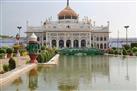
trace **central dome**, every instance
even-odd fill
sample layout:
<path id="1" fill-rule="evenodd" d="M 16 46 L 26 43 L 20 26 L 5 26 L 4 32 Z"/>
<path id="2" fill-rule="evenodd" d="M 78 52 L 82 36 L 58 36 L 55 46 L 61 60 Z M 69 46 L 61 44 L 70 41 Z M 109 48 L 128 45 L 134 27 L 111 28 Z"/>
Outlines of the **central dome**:
<path id="1" fill-rule="evenodd" d="M 63 10 L 59 12 L 58 17 L 60 19 L 77 19 L 78 18 L 78 14 L 72 9 L 69 7 L 69 1 L 67 0 L 67 5 Z"/>
<path id="2" fill-rule="evenodd" d="M 61 11 L 60 11 L 58 15 L 59 19 L 65 19 L 63 18 L 68 19 L 77 19 L 77 15 L 78 16 L 75 12 L 75 11 L 71 9 L 71 8 L 67 6 L 66 8 L 65 8 Z"/>

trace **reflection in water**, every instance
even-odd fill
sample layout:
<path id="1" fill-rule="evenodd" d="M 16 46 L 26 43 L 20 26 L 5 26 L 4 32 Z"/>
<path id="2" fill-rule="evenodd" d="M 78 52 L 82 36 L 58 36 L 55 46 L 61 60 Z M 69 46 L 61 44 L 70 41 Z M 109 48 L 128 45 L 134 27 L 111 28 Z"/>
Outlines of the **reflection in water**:
<path id="1" fill-rule="evenodd" d="M 73 85 L 59 85 L 58 88 L 60 91 L 74 91 L 78 89 L 78 87 L 72 84 Z"/>
<path id="2" fill-rule="evenodd" d="M 15 80 L 14 80 L 12 84 L 15 85 L 16 85 L 16 91 L 19 91 L 19 85 L 22 84 L 23 81 L 22 81 L 21 77 L 19 77 Z"/>
<path id="3" fill-rule="evenodd" d="M 80 84 L 78 83 L 82 81 L 86 84 L 88 84 L 92 82 L 92 80 L 93 78 L 95 82 L 95 80 L 97 75 L 108 76 L 108 80 L 109 78 L 109 57 L 100 57 L 97 59 L 93 57 L 87 56 L 89 57 L 85 56 L 79 57 L 70 56 L 66 58 L 68 59 L 66 59 L 65 55 L 60 61 L 61 61 L 59 67 L 57 71 L 59 75 L 58 76 L 58 89 L 61 91 L 68 91 L 77 90 Z M 61 66 L 63 67 L 60 67 Z"/>
<path id="4" fill-rule="evenodd" d="M 31 91 L 35 91 L 35 90 L 38 86 L 38 76 L 37 69 L 32 69 L 31 71 L 30 69 L 29 76 L 29 86 L 28 86 L 30 90 Z"/>
<path id="5" fill-rule="evenodd" d="M 136 63 L 137 57 L 129 57 L 121 58 L 123 57 L 98 56 L 62 56 L 61 54 L 59 61 L 59 65 L 49 66 L 42 65 L 37 67 L 37 69 L 32 69 L 29 73 L 29 75 L 25 74 L 21 77 L 23 83 L 16 85 L 16 87 L 12 85 L 8 86 L 7 87 L 2 89 L 2 91 L 19 91 L 17 90 L 26 91 L 86 91 L 132 91 L 136 91 L 136 67 Z M 14 83 L 18 84 L 18 81 Z M 25 80 L 28 79 L 30 80 Z"/>
<path id="6" fill-rule="evenodd" d="M 128 60 L 126 60 L 126 74 L 127 72 L 126 76 L 126 80 L 129 80 L 128 68 Z"/>

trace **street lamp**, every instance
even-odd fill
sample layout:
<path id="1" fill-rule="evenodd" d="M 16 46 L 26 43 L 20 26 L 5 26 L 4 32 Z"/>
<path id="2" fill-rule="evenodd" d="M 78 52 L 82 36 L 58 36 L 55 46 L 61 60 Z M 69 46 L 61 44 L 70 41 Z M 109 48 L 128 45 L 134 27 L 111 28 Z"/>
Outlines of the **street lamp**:
<path id="1" fill-rule="evenodd" d="M 127 29 L 130 27 L 128 25 L 123 27 L 126 29 L 126 46 L 127 44 Z"/>
<path id="2" fill-rule="evenodd" d="M 20 45 L 19 38 L 20 40 L 20 30 L 22 27 L 21 26 L 17 26 L 18 30 L 19 28 L 19 33 L 17 33 L 16 38 L 18 46 Z M 19 46 L 17 49 L 17 56 L 20 56 L 19 50 Z"/>
<path id="3" fill-rule="evenodd" d="M 21 30 L 22 26 L 17 26 L 17 27 L 19 30 L 19 36 L 20 34 L 20 28 Z"/>

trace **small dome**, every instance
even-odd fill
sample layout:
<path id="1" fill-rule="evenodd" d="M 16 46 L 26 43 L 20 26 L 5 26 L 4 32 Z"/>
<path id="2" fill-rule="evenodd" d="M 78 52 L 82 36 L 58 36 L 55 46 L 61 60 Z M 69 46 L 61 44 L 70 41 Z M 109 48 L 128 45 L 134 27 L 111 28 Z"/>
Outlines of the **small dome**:
<path id="1" fill-rule="evenodd" d="M 77 19 L 78 15 L 77 13 L 68 6 L 65 8 L 61 11 L 60 11 L 58 15 L 59 19 L 64 19 L 65 16 L 65 19 Z"/>
<path id="2" fill-rule="evenodd" d="M 29 38 L 29 41 L 33 41 L 36 42 L 37 41 L 37 37 L 33 32 L 32 34 Z"/>

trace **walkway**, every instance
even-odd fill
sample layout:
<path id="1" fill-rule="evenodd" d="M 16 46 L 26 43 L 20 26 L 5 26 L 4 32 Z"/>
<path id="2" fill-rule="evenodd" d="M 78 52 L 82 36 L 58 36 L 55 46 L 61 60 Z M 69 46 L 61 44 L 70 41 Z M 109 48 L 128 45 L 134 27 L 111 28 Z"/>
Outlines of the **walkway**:
<path id="1" fill-rule="evenodd" d="M 22 56 L 18 57 L 12 57 L 14 58 L 16 62 L 16 66 L 19 67 L 21 65 L 26 64 L 26 62 L 30 60 L 29 57 L 30 56 Z M 3 64 L 8 64 L 9 58 L 5 58 L 7 59 L 0 59 L 0 71 L 4 70 L 3 69 Z"/>
<path id="2" fill-rule="evenodd" d="M 13 70 L 3 74 L 0 74 L 0 87 L 1 85 L 0 89 L 3 85 L 5 85 L 13 81 L 22 74 L 29 71 L 30 70 L 36 67 L 37 64 L 26 64 L 28 65 L 23 65 Z"/>
<path id="3" fill-rule="evenodd" d="M 18 65 L 22 65 L 13 70 L 3 74 L 0 74 L 0 89 L 3 85 L 7 85 L 7 84 L 12 82 L 16 79 L 18 78 L 16 77 L 19 77 L 26 72 L 27 72 L 32 69 L 37 67 L 37 64 L 31 63 L 33 64 L 25 64 L 26 61 L 23 61 L 27 59 L 28 60 L 29 60 L 28 57 L 19 57 L 19 60 Z M 59 54 L 56 54 L 53 58 L 46 63 L 43 64 L 48 66 L 49 65 L 54 65 L 58 63 L 59 58 Z M 1 63 L 1 64 L 6 63 L 8 59 L 4 59 L 6 60 L 1 60 L 5 62 Z M 20 60 L 20 59 L 24 59 L 24 60 Z"/>

